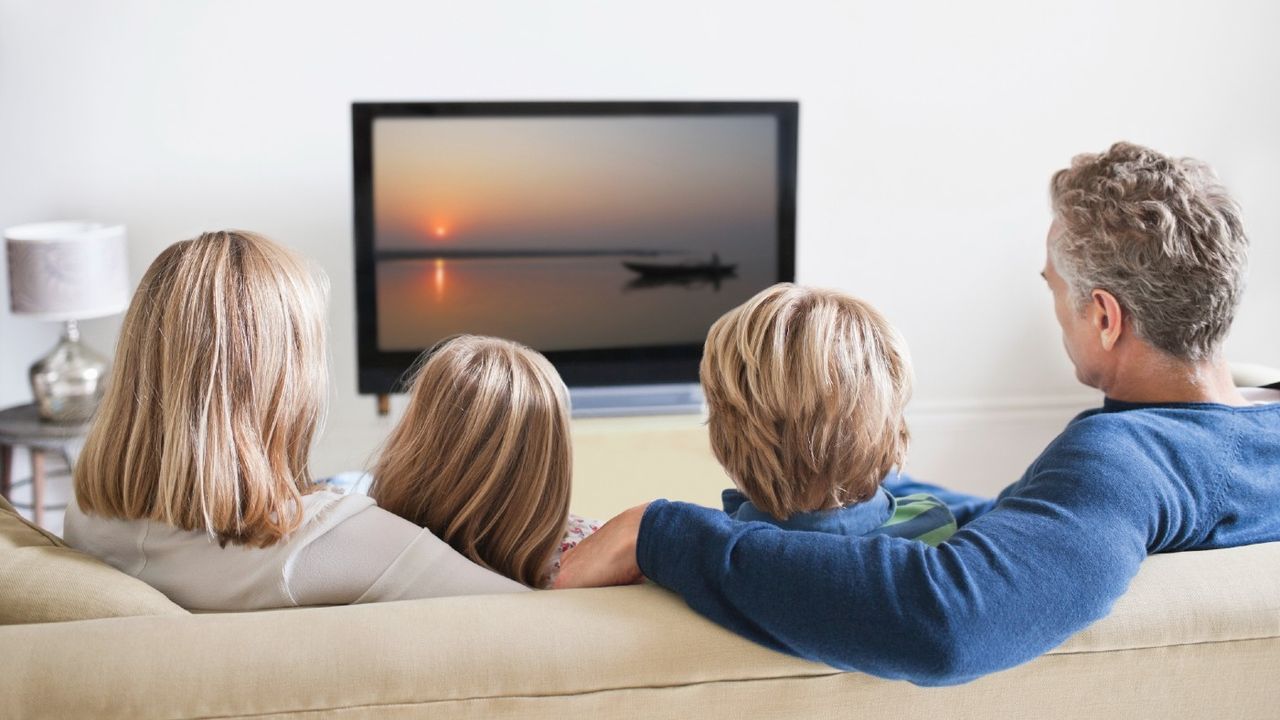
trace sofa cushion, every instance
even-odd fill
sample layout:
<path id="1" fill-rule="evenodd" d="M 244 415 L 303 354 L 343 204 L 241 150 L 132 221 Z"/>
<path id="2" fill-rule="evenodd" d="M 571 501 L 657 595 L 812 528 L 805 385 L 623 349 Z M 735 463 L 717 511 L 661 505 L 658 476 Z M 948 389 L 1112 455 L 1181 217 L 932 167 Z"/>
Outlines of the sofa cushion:
<path id="1" fill-rule="evenodd" d="M 66 545 L 61 539 L 23 519 L 5 499 L 0 496 L 0 625 L 64 621 L 138 615 L 180 614 L 187 613 L 158 591 L 142 582 Z"/>

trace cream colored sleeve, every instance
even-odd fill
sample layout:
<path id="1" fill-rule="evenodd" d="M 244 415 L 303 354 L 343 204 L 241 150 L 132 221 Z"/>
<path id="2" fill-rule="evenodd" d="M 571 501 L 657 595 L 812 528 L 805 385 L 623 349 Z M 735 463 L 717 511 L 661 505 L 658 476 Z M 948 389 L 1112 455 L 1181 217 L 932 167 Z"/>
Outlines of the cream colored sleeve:
<path id="1" fill-rule="evenodd" d="M 339 524 L 301 550 L 287 577 L 290 592 L 298 605 L 325 605 L 374 602 L 459 595 L 505 593 L 527 590 L 525 586 L 476 565 L 425 529 L 376 506 L 371 506 Z"/>

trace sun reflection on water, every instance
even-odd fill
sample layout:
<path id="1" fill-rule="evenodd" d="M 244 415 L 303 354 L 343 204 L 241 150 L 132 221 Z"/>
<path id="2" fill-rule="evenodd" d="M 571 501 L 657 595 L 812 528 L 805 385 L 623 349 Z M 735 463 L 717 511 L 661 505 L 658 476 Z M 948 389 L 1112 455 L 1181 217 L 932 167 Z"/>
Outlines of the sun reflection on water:
<path id="1" fill-rule="evenodd" d="M 434 285 L 435 297 L 437 301 L 441 300 L 444 294 L 446 281 L 445 266 L 445 262 L 443 258 L 435 258 Z"/>

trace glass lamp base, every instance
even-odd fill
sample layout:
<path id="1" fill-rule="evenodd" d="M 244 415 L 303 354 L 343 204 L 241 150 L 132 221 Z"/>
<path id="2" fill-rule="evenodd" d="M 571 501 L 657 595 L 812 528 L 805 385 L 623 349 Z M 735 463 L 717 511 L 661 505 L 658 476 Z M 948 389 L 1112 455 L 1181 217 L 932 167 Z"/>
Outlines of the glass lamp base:
<path id="1" fill-rule="evenodd" d="M 76 321 L 67 321 L 63 336 L 51 351 L 32 365 L 29 372 L 32 389 L 40 418 L 45 422 L 75 424 L 87 422 L 96 410 L 103 394 L 108 363 L 104 358 L 80 342 Z"/>

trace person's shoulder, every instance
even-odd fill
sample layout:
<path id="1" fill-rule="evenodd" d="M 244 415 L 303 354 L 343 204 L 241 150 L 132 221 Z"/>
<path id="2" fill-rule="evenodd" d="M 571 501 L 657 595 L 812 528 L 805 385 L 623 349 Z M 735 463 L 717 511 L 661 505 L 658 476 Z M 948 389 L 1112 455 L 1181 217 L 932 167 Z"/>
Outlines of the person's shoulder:
<path id="1" fill-rule="evenodd" d="M 314 538 L 351 525 L 354 519 L 360 518 L 362 525 L 368 526 L 373 521 L 381 520 L 381 525 L 396 521 L 407 522 L 378 507 L 374 500 L 365 495 L 337 492 L 327 489 L 320 489 L 307 494 L 302 497 L 303 520 L 298 532 L 294 533 L 290 540 L 305 543 Z"/>
<path id="2" fill-rule="evenodd" d="M 151 521 L 141 520 L 122 520 L 83 512 L 77 503 L 73 501 L 68 504 L 64 517 L 62 539 L 69 547 L 98 556 L 121 549 L 128 550 L 137 548 L 139 539 L 146 536 L 147 524 Z"/>
<path id="3" fill-rule="evenodd" d="M 304 513 L 310 518 L 325 518 L 337 515 L 345 517 L 365 510 L 376 505 L 375 501 L 366 495 L 355 493 L 349 493 L 326 488 L 308 493 L 302 496 L 302 504 Z"/>
<path id="4" fill-rule="evenodd" d="M 913 493 L 904 495 L 894 496 L 894 502 L 895 512 L 906 510 L 913 514 L 917 512 L 937 508 L 947 509 L 946 504 L 936 496 L 926 493 Z"/>
<path id="5" fill-rule="evenodd" d="M 731 516 L 735 516 L 743 505 L 747 503 L 748 499 L 745 495 L 735 488 L 729 488 L 722 491 L 721 496 L 723 512 Z"/>
<path id="6" fill-rule="evenodd" d="M 1243 415 L 1239 410 L 1222 406 L 1160 405 L 1138 405 L 1108 401 L 1108 406 L 1082 413 L 1072 420 L 1064 430 L 1050 445 L 1045 452 L 1075 459 L 1097 457 L 1125 465 L 1148 462 L 1163 456 L 1187 457 L 1200 453 L 1214 454 L 1218 451 L 1225 437 L 1239 429 L 1238 424 Z"/>
<path id="7" fill-rule="evenodd" d="M 1038 463 L 1060 461 L 1078 462 L 1091 459 L 1120 459 L 1134 450 L 1140 443 L 1140 437 L 1144 431 L 1141 423 L 1135 422 L 1134 418 L 1123 413 L 1108 413 L 1099 409 L 1084 412 L 1072 419 L 1058 436 L 1052 440 L 1041 455 Z"/>
<path id="8" fill-rule="evenodd" d="M 943 501 L 935 496 L 924 492 L 893 497 L 892 512 L 888 521 L 879 531 L 883 534 L 889 534 L 920 541 L 932 546 L 936 546 L 953 535 L 958 530 L 958 523 L 953 513 Z"/>
<path id="9" fill-rule="evenodd" d="M 1121 413 L 1104 412 L 1100 409 L 1085 412 L 1074 418 L 1058 436 L 1052 440 L 1030 467 L 1022 480 L 1009 488 L 1002 496 L 1053 487 L 1055 493 L 1073 494 L 1099 492 L 1109 493 L 1111 485 L 1127 485 L 1125 495 L 1138 488 L 1143 478 L 1154 478 L 1157 474 L 1150 465 L 1156 460 L 1147 449 L 1149 431 L 1140 419 Z"/>

